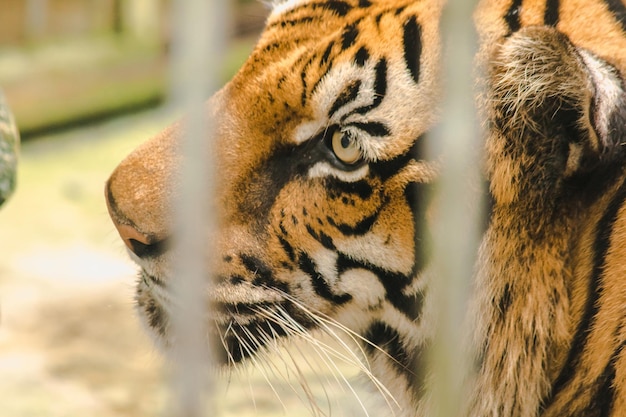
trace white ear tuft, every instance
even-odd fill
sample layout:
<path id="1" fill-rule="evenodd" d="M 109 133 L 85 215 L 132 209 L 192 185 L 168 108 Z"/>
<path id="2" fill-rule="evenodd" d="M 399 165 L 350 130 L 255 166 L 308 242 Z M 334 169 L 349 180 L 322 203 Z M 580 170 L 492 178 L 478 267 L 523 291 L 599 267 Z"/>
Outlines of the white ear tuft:
<path id="1" fill-rule="evenodd" d="M 282 13 L 294 8 L 299 5 L 304 4 L 311 0 L 272 0 L 268 2 L 272 10 L 272 14 L 274 15 Z"/>
<path id="2" fill-rule="evenodd" d="M 616 70 L 605 62 L 597 58 L 593 55 L 581 49 L 580 53 L 589 72 L 594 88 L 592 123 L 596 131 L 599 136 L 600 144 L 605 150 L 617 147 L 622 147 L 625 140 L 626 128 L 626 93 L 624 90 L 624 83 Z"/>

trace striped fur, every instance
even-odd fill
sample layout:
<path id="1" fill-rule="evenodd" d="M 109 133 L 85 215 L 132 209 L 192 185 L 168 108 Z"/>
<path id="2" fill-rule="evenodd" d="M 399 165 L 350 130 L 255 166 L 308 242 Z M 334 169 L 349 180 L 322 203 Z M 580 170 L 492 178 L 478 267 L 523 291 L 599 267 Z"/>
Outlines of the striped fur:
<path id="1" fill-rule="evenodd" d="M 438 24 L 442 3 L 438 0 L 289 0 L 277 2 L 254 52 L 233 79 L 207 102 L 216 124 L 215 149 L 218 165 L 219 236 L 215 246 L 219 260 L 213 267 L 213 292 L 206 297 L 215 307 L 209 329 L 218 328 L 217 338 L 223 342 L 225 363 L 254 362 L 257 352 L 270 348 L 279 340 L 296 336 L 310 340 L 313 330 L 346 336 L 361 343 L 366 360 L 350 354 L 386 395 L 395 397 L 389 402 L 394 415 L 415 415 L 425 378 L 416 371 L 429 330 L 424 315 L 427 284 L 424 273 L 422 221 L 425 192 L 436 174 L 436 165 L 420 156 L 421 137 L 437 120 L 439 43 Z M 175 153 L 182 128 L 176 124 L 129 155 L 112 174 L 106 186 L 107 203 L 114 222 L 141 270 L 136 296 L 139 313 L 157 339 L 167 349 L 171 342 L 168 314 L 170 299 L 170 267 L 168 207 L 176 200 L 176 190 L 167 186 L 181 157 Z"/>
<path id="2" fill-rule="evenodd" d="M 519 417 L 617 417 L 626 415 L 626 177 L 626 98 L 624 78 L 626 74 L 626 4 L 619 0 L 482 0 L 475 16 L 482 43 L 479 59 L 485 70 L 485 93 L 481 101 L 488 126 L 486 157 L 493 207 L 491 222 L 482 246 L 478 268 L 475 335 L 480 364 L 469 415 L 476 417 L 496 416 Z"/>

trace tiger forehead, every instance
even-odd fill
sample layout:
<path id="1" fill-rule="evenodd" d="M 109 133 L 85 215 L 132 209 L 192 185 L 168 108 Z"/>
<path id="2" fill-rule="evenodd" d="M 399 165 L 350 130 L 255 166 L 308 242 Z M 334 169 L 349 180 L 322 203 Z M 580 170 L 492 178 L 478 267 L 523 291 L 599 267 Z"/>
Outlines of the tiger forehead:
<path id="1" fill-rule="evenodd" d="M 320 103 L 312 99 L 322 81 L 332 82 L 335 74 L 333 70 L 345 63 L 363 65 L 366 61 L 373 62 L 394 53 L 400 54 L 402 50 L 403 24 L 412 18 L 421 26 L 434 27 L 436 23 L 429 17 L 436 17 L 437 8 L 423 2 L 371 2 L 362 0 L 351 2 L 303 2 L 287 12 L 270 16 L 267 26 L 256 48 L 247 62 L 231 83 L 231 101 L 237 104 L 237 114 L 245 115 L 249 128 L 278 141 L 287 142 L 291 141 L 291 133 L 296 126 L 316 117 L 314 107 Z M 437 36 L 430 30 L 425 30 L 425 36 Z M 285 30 L 293 30 L 290 35 L 285 34 Z"/>

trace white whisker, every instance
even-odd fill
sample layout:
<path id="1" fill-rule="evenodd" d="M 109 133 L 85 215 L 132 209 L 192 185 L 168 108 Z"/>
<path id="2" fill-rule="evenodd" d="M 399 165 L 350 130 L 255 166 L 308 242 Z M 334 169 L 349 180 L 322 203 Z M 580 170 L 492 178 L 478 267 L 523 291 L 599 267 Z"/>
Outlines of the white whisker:
<path id="1" fill-rule="evenodd" d="M 289 294 L 282 292 L 280 293 L 295 306 L 305 313 L 317 323 L 324 332 L 338 342 L 353 359 L 349 359 L 345 356 L 336 351 L 336 349 L 328 348 L 338 355 L 340 359 L 344 360 L 348 363 L 356 365 L 372 382 L 387 404 L 388 408 L 395 414 L 394 409 L 400 406 L 398 402 L 393 395 L 383 383 L 372 373 L 370 365 L 367 360 L 367 356 L 358 343 L 360 341 L 372 347 L 389 359 L 397 363 L 398 361 L 381 348 L 359 334 L 320 312 L 314 312 L 309 308 L 305 306 Z M 351 339 L 360 350 L 362 356 L 360 357 L 336 334 L 333 328 L 340 330 Z M 285 312 L 286 316 L 293 320 L 291 316 Z M 320 345 L 316 338 L 316 344 Z"/>
<path id="2" fill-rule="evenodd" d="M 384 399 L 393 415 L 396 415 L 392 404 L 399 405 L 393 396 L 379 379 L 374 376 L 368 363 L 363 363 L 366 354 L 360 349 L 363 356 L 359 357 L 335 332 L 330 326 L 333 326 L 347 334 L 357 344 L 356 336 L 365 340 L 356 333 L 335 321 L 321 317 L 304 307 L 301 308 L 312 319 L 329 335 L 340 344 L 347 354 L 341 352 L 311 335 L 308 330 L 299 323 L 280 306 L 274 306 L 273 310 L 266 308 L 258 308 L 258 313 L 267 319 L 276 323 L 307 341 L 315 350 L 317 354 L 331 372 L 340 386 L 347 386 L 368 417 L 369 415 L 366 408 L 356 391 L 337 366 L 333 358 L 341 360 L 348 364 L 355 366 L 369 378 Z M 339 381 L 338 374 L 343 381 Z M 296 306 L 300 308 L 299 302 Z M 388 356 L 387 352 L 382 351 Z"/>
<path id="3" fill-rule="evenodd" d="M 248 355 L 248 360 L 250 360 L 258 370 L 263 378 L 267 383 L 271 390 L 274 394 L 285 412 L 287 411 L 286 405 L 283 402 L 278 392 L 275 388 L 270 379 L 266 373 L 265 368 L 261 364 L 256 358 L 254 353 L 254 349 L 251 348 L 246 341 L 243 340 L 237 333 L 238 332 L 233 332 L 239 343 L 241 352 L 243 357 L 245 357 L 243 350 L 244 347 Z M 248 330 L 240 326 L 239 328 L 249 336 L 253 338 L 252 340 L 256 339 Z"/>

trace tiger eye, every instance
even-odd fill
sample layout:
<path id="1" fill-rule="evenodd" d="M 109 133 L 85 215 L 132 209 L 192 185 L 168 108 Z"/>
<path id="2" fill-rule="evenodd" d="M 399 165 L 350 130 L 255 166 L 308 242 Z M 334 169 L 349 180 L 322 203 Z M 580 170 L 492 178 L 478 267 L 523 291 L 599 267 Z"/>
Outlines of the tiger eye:
<path id="1" fill-rule="evenodd" d="M 359 161 L 362 157 L 361 151 L 356 142 L 349 134 L 341 131 L 337 131 L 333 133 L 332 140 L 332 149 L 337 158 L 346 164 L 351 165 Z"/>

